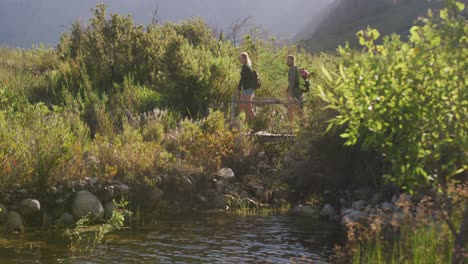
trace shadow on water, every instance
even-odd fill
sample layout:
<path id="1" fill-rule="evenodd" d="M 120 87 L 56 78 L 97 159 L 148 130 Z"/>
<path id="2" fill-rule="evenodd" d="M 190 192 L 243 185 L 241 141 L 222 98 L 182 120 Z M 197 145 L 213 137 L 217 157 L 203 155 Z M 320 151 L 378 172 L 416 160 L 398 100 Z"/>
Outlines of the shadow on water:
<path id="1" fill-rule="evenodd" d="M 290 216 L 256 216 L 246 217 L 220 214 L 192 217 L 172 217 L 160 220 L 157 224 L 141 227 L 136 231 L 121 231 L 107 235 L 105 245 L 99 246 L 93 253 L 72 257 L 67 248 L 67 239 L 59 232 L 52 232 L 30 233 L 0 239 L 0 263 L 175 263 L 326 263 L 327 258 L 331 253 L 334 245 L 343 241 L 343 234 L 339 224 L 310 219 L 306 217 Z"/>

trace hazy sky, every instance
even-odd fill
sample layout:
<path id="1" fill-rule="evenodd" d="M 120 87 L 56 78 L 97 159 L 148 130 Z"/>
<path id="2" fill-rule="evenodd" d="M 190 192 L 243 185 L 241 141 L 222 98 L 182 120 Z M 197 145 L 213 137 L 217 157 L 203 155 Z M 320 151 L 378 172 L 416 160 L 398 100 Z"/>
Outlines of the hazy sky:
<path id="1" fill-rule="evenodd" d="M 0 0 L 0 45 L 24 47 L 29 47 L 34 43 L 56 44 L 62 32 L 67 31 L 72 22 L 78 19 L 86 21 L 92 16 L 90 9 L 101 3 L 107 4 L 109 12 L 132 15 L 138 24 L 147 24 L 151 22 L 153 8 L 159 6 L 159 16 L 162 21 L 172 21 L 176 22 L 194 16 L 202 17 L 207 23 L 219 29 L 227 30 L 232 23 L 237 19 L 251 16 L 253 23 L 261 25 L 271 34 L 282 36 L 291 37 L 300 31 L 304 25 L 319 17 L 334 0 L 103 0 L 99 1 L 93 0 Z"/>

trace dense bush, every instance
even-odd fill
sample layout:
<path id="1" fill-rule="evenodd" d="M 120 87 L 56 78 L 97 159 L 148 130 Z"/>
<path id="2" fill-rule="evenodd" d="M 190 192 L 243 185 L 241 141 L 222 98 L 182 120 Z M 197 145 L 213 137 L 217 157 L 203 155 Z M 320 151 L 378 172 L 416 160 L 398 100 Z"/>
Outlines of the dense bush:
<path id="1" fill-rule="evenodd" d="M 334 79 L 325 69 L 324 73 L 328 78 L 328 83 L 322 87 L 333 87 L 321 90 L 322 97 L 338 114 L 331 121 L 331 127 L 341 127 L 344 131 L 340 136 L 346 140 L 346 145 L 357 145 L 366 150 L 376 150 L 383 155 L 387 165 L 386 178 L 411 193 L 416 192 L 429 194 L 433 199 L 441 219 L 445 222 L 455 240 L 454 263 L 463 262 L 463 250 L 467 244 L 468 214 L 467 199 L 459 189 L 466 189 L 468 162 L 468 90 L 466 70 L 468 66 L 468 24 L 463 12 L 466 6 L 461 2 L 447 1 L 447 8 L 442 10 L 435 16 L 430 10 L 427 16 L 409 30 L 411 34 L 408 43 L 404 43 L 394 36 L 385 38 L 383 45 L 375 45 L 374 41 L 379 37 L 379 32 L 374 29 L 361 30 L 357 35 L 361 44 L 366 48 L 361 52 L 355 51 L 347 46 L 338 50 L 343 61 L 339 68 L 339 78 Z M 462 216 L 454 213 L 464 211 Z"/>
<path id="2" fill-rule="evenodd" d="M 360 144 L 364 149 L 376 148 L 384 155 L 390 166 L 390 179 L 403 186 L 410 187 L 445 184 L 456 175 L 466 170 L 468 162 L 466 152 L 468 141 L 467 130 L 468 89 L 466 83 L 466 70 L 468 66 L 468 41 L 466 37 L 468 30 L 466 19 L 462 16 L 463 4 L 457 3 L 440 12 L 440 18 L 429 12 L 429 18 L 422 19 L 423 24 L 412 28 L 409 43 L 402 43 L 396 38 L 386 38 L 383 45 L 374 45 L 373 41 L 379 37 L 379 33 L 372 29 L 358 33 L 359 40 L 367 49 L 361 53 L 346 47 L 339 50 L 343 62 L 340 68 L 340 77 L 336 79 L 329 77 L 329 83 L 334 89 L 323 90 L 323 98 L 339 113 L 332 121 L 333 125 L 345 125 L 345 131 L 341 136 L 346 139 L 348 145 Z"/>

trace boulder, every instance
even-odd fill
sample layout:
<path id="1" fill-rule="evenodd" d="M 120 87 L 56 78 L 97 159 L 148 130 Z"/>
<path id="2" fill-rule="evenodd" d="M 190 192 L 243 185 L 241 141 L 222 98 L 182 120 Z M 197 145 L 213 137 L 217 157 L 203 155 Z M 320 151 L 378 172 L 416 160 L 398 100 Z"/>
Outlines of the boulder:
<path id="1" fill-rule="evenodd" d="M 40 203 L 38 200 L 34 199 L 26 199 L 21 202 L 21 211 L 23 215 L 31 215 L 36 213 L 40 211 Z"/>
<path id="2" fill-rule="evenodd" d="M 104 215 L 104 209 L 100 200 L 96 196 L 89 192 L 84 190 L 77 192 L 73 202 L 72 211 L 74 215 L 78 220 L 90 214 L 94 218 L 102 219 Z"/>
<path id="3" fill-rule="evenodd" d="M 8 211 L 7 213 L 7 208 L 2 204 L 0 204 L 0 224 L 5 222 L 7 219 Z"/>
<path id="4" fill-rule="evenodd" d="M 388 202 L 384 202 L 381 206 L 382 211 L 386 213 L 390 212 L 394 210 L 394 205 Z"/>
<path id="5" fill-rule="evenodd" d="M 18 212 L 12 211 L 10 211 L 9 213 L 8 211 L 6 223 L 8 229 L 13 231 L 15 230 L 19 230 L 20 232 L 23 228 L 23 220 L 21 216 Z"/>
<path id="6" fill-rule="evenodd" d="M 115 194 L 113 186 L 108 186 L 104 188 L 103 191 L 104 200 L 107 201 L 111 201 L 114 197 Z"/>
<path id="7" fill-rule="evenodd" d="M 114 203 L 113 201 L 107 201 L 109 202 L 105 203 L 104 209 L 105 207 L 105 218 L 108 219 L 112 218 L 114 210 L 118 208 L 117 207 Z"/>
<path id="8" fill-rule="evenodd" d="M 361 210 L 365 207 L 366 203 L 366 201 L 362 200 L 357 201 L 352 203 L 352 208 L 356 210 Z"/>
<path id="9" fill-rule="evenodd" d="M 223 168 L 218 171 L 218 176 L 222 179 L 226 181 L 229 181 L 234 179 L 235 177 L 235 175 L 231 168 Z"/>
<path id="10" fill-rule="evenodd" d="M 357 210 L 353 210 L 343 216 L 342 220 L 342 224 L 347 225 L 359 223 L 361 223 L 365 221 L 367 219 L 368 215 L 367 213 L 362 211 Z"/>
<path id="11" fill-rule="evenodd" d="M 52 186 L 48 188 L 48 193 L 53 195 L 57 194 L 58 190 L 57 187 L 53 186 Z"/>
<path id="12" fill-rule="evenodd" d="M 327 203 L 321 211 L 320 214 L 321 216 L 330 217 L 334 217 L 336 214 L 336 212 L 332 206 L 333 205 L 328 204 Z"/>
<path id="13" fill-rule="evenodd" d="M 193 192 L 195 188 L 194 189 L 194 185 L 192 181 L 192 180 L 187 177 L 184 176 L 179 179 L 178 184 L 179 191 L 183 193 L 189 193 Z"/>
<path id="14" fill-rule="evenodd" d="M 61 217 L 57 220 L 57 224 L 65 226 L 69 226 L 74 224 L 75 223 L 75 219 L 73 215 L 67 212 L 64 212 Z"/>
<path id="15" fill-rule="evenodd" d="M 1 199 L 1 202 L 7 203 L 11 201 L 12 197 L 13 196 L 9 193 L 4 193 Z"/>
<path id="16" fill-rule="evenodd" d="M 89 180 L 90 185 L 94 185 L 93 186 L 98 183 L 98 178 L 96 177 L 94 177 Z"/>
<path id="17" fill-rule="evenodd" d="M 294 208 L 294 213 L 299 215 L 312 217 L 315 218 L 319 218 L 320 214 L 320 211 L 317 209 L 311 206 L 307 205 L 296 205 Z"/>
<path id="18" fill-rule="evenodd" d="M 120 184 L 120 194 L 123 195 L 128 195 L 130 191 L 129 187 L 126 185 L 122 184 L 121 186 Z"/>
<path id="19" fill-rule="evenodd" d="M 164 194 L 164 193 L 162 190 L 157 187 L 153 187 L 149 192 L 146 201 L 148 206 L 153 207 L 159 205 L 160 201 L 161 201 Z"/>
<path id="20" fill-rule="evenodd" d="M 220 194 L 224 193 L 225 187 L 225 185 L 223 181 L 220 181 L 216 182 L 216 191 Z"/>

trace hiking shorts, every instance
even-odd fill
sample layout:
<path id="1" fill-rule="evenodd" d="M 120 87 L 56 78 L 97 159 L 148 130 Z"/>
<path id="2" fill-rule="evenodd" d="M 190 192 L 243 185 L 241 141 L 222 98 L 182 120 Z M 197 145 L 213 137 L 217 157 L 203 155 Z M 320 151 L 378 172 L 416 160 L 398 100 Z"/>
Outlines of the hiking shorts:
<path id="1" fill-rule="evenodd" d="M 249 89 L 243 89 L 242 91 L 242 95 L 244 96 L 248 96 L 246 95 L 251 96 L 254 94 L 254 90 L 251 88 L 247 88 Z"/>

